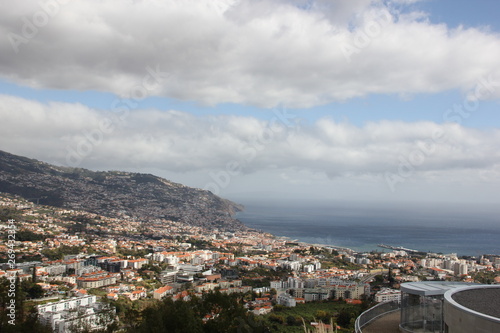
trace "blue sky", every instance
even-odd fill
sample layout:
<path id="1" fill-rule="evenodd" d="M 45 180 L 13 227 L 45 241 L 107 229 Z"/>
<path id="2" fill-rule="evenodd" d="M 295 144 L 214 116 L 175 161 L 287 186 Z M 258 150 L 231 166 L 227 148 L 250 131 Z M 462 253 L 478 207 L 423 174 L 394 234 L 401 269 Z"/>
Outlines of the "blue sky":
<path id="1" fill-rule="evenodd" d="M 471 2 L 466 0 L 460 0 L 456 1 L 452 0 L 442 0 L 438 1 L 426 1 L 418 2 L 414 5 L 416 9 L 422 10 L 430 13 L 429 19 L 435 24 L 444 23 L 451 27 L 462 25 L 466 27 L 490 26 L 493 31 L 499 31 L 500 25 L 498 21 L 496 13 L 500 10 L 500 5 L 497 1 L 491 0 L 478 0 L 471 4 Z"/>
<path id="2" fill-rule="evenodd" d="M 2 121 L 0 149 L 60 165 L 101 170 L 116 169 L 152 173 L 231 198 L 307 198 L 332 200 L 351 199 L 395 201 L 494 201 L 500 189 L 500 115 L 500 25 L 496 16 L 500 9 L 498 1 L 404 0 L 380 1 L 361 0 L 311 1 L 251 1 L 241 0 L 144 2 L 110 0 L 64 3 L 53 0 L 40 3 L 31 0 L 20 3 L 0 0 L 0 94 L 0 114 Z"/>
<path id="3" fill-rule="evenodd" d="M 361 126 L 366 123 L 381 120 L 421 121 L 426 120 L 438 123 L 446 123 L 443 113 L 454 105 L 462 103 L 464 98 L 463 92 L 451 90 L 436 94 L 420 94 L 406 98 L 396 95 L 371 95 L 344 102 L 331 103 L 314 107 L 293 109 L 294 114 L 305 121 L 312 122 L 323 117 L 327 117 Z M 117 96 L 110 92 L 43 89 L 37 89 L 16 84 L 5 80 L 0 80 L 0 91 L 4 94 L 16 96 L 45 103 L 54 101 L 70 103 L 80 103 L 92 108 L 104 110 L 108 109 Z M 269 116 L 269 109 L 246 105 L 241 105 L 230 103 L 225 103 L 214 106 L 206 106 L 193 101 L 186 101 L 165 97 L 153 96 L 140 100 L 140 108 L 163 110 L 179 109 L 199 116 L 220 114 L 233 115 L 251 116 L 266 120 Z M 499 101 L 483 101 L 477 115 L 471 116 L 463 120 L 468 127 L 481 128 L 485 129 L 495 127 L 500 124 Z"/>

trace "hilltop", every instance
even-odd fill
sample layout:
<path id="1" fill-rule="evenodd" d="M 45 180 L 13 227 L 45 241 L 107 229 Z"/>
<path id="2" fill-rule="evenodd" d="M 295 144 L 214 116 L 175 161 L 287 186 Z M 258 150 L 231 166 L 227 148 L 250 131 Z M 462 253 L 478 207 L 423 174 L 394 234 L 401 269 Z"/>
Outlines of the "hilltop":
<path id="1" fill-rule="evenodd" d="M 190 225 L 235 230 L 245 228 L 241 222 L 233 218 L 235 213 L 242 210 L 242 206 L 217 196 L 208 191 L 189 187 L 149 174 L 114 171 L 98 172 L 80 168 L 60 167 L 36 160 L 0 151 L 0 192 L 19 195 L 36 203 L 70 209 L 79 209 L 110 217 L 126 217 L 146 221 L 162 219 L 182 222 Z"/>

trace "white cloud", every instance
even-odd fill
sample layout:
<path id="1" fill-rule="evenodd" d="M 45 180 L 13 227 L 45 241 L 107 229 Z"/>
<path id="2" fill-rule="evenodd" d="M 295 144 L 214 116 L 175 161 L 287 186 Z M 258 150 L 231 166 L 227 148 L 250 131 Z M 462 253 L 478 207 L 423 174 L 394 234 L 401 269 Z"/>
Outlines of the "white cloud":
<path id="1" fill-rule="evenodd" d="M 296 119 L 295 123 L 282 123 L 277 117 L 264 121 L 252 117 L 232 116 L 196 116 L 179 111 L 136 110 L 120 118 L 112 112 L 95 110 L 78 104 L 58 103 L 43 104 L 16 97 L 0 95 L 0 116 L 2 120 L 1 145 L 0 149 L 62 165 L 87 167 L 94 169 L 155 169 L 170 172 L 188 172 L 203 173 L 225 170 L 228 164 L 236 162 L 243 175 L 258 172 L 279 172 L 281 179 L 290 180 L 289 173 L 326 175 L 332 178 L 383 178 L 388 173 L 400 176 L 402 165 L 410 163 L 414 169 L 410 174 L 403 168 L 405 181 L 416 176 L 432 179 L 456 172 L 478 176 L 484 181 L 491 176 L 493 182 L 498 180 L 498 169 L 500 165 L 500 130 L 480 130 L 467 128 L 456 124 L 438 124 L 431 122 L 408 123 L 397 121 L 372 122 L 360 127 L 324 117 L 313 124 L 302 123 Z M 302 179 L 296 179 L 296 183 L 303 183 Z"/>
<path id="2" fill-rule="evenodd" d="M 129 95 L 133 87 L 142 82 L 148 66 L 169 74 L 169 78 L 147 93 L 213 104 L 228 102 L 269 107 L 283 103 L 290 107 L 306 107 L 376 93 L 394 93 L 404 95 L 426 92 L 433 93 L 451 89 L 472 90 L 481 78 L 490 75 L 497 81 L 500 76 L 500 38 L 498 34 L 478 29 L 451 29 L 444 25 L 431 24 L 419 13 L 400 14 L 397 9 L 383 5 L 381 1 L 261 1 L 199 0 L 139 1 L 72 1 L 44 11 L 37 0 L 16 1 L 0 0 L 0 31 L 11 38 L 16 34 L 26 39 L 17 40 L 19 52 L 15 53 L 10 38 L 0 40 L 0 76 L 23 85 L 46 88 L 109 91 L 122 96 Z M 497 89 L 483 98 L 499 98 L 500 93 Z M 37 24 L 31 34 L 26 22 Z M 356 52 L 345 54 L 346 45 Z M 42 3 L 59 3 L 53 0 Z"/>

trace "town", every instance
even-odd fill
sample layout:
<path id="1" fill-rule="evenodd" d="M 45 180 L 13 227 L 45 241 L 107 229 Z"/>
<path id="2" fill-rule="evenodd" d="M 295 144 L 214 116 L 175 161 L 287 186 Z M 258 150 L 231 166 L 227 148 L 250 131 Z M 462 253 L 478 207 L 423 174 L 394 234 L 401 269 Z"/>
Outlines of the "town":
<path id="1" fill-rule="evenodd" d="M 313 330 L 333 323 L 341 331 L 349 332 L 359 311 L 373 304 L 401 298 L 400 284 L 404 282 L 433 281 L 455 281 L 489 283 L 500 283 L 500 255 L 484 255 L 478 258 L 459 257 L 455 254 L 422 253 L 397 249 L 359 253 L 350 249 L 304 243 L 250 229 L 233 232 L 222 229 L 206 228 L 163 219 L 143 221 L 125 217 L 108 217 L 78 210 L 72 210 L 39 205 L 16 196 L 0 193 L 0 229 L 2 235 L 0 246 L 0 279 L 25 286 L 25 303 L 31 304 L 40 324 L 56 332 L 65 332 L 78 325 L 89 325 L 92 330 L 103 329 L 113 324 L 117 331 L 134 325 L 132 309 L 141 311 L 166 299 L 185 301 L 213 292 L 225 295 L 239 295 L 246 311 L 274 326 L 293 326 L 299 331 L 304 331 L 304 326 Z M 304 322 L 295 317 L 282 315 L 287 308 L 303 308 L 329 301 L 341 306 L 336 313 L 317 309 L 313 319 Z M 8 234 L 14 234 L 13 251 L 9 251 Z M 15 233 L 8 233 L 9 223 L 15 226 Z M 9 260 L 8 253 L 15 253 L 15 260 Z M 95 320 L 106 313 L 106 320 Z M 213 315 L 203 319 L 210 321 Z"/>

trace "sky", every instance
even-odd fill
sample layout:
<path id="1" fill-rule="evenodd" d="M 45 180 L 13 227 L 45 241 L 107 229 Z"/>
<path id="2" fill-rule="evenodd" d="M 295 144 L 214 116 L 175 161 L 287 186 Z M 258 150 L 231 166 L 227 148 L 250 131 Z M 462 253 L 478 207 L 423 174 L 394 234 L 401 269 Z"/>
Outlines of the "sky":
<path id="1" fill-rule="evenodd" d="M 359 200 L 391 203 L 425 201 L 455 203 L 496 203 L 500 195 L 500 35 L 500 2 L 493 0 L 197 0 L 74 0 L 0 1 L 0 150 L 62 166 L 150 173 L 193 187 L 201 188 L 244 204 L 248 200 Z"/>

